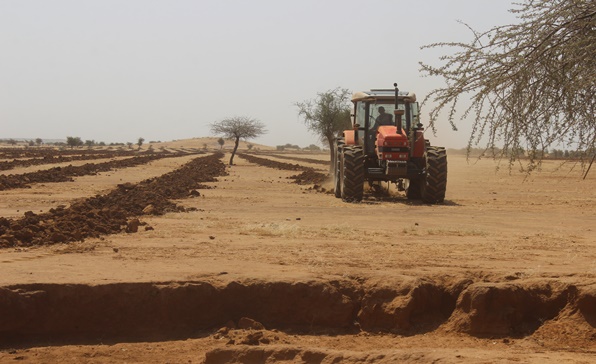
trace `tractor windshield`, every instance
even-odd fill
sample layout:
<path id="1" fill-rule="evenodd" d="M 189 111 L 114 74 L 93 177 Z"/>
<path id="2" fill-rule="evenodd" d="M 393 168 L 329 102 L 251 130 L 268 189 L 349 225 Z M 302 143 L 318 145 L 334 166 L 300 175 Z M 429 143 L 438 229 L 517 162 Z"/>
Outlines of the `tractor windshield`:
<path id="1" fill-rule="evenodd" d="M 369 115 L 370 119 L 369 122 L 369 128 L 373 128 L 373 127 L 377 121 L 379 125 L 395 125 L 395 115 L 394 117 L 395 103 L 376 103 L 370 105 Z M 413 102 L 415 103 L 410 103 L 410 120 L 412 121 L 412 125 L 416 125 L 419 121 L 418 102 Z M 398 104 L 398 109 L 406 111 L 406 105 L 403 103 Z M 404 122 L 407 117 L 404 116 Z"/>

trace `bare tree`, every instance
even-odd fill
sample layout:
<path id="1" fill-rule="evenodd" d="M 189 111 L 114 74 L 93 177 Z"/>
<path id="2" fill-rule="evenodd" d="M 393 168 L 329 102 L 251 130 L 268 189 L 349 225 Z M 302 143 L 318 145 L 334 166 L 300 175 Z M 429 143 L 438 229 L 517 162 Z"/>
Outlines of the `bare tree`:
<path id="1" fill-rule="evenodd" d="M 237 116 L 224 119 L 211 124 L 211 130 L 213 134 L 223 134 L 224 138 L 233 139 L 235 143 L 229 163 L 229 165 L 233 165 L 233 159 L 238 148 L 240 139 L 245 140 L 255 138 L 264 134 L 267 132 L 264 125 L 259 120 L 244 116 Z"/>
<path id="2" fill-rule="evenodd" d="M 337 135 L 342 131 L 351 127 L 350 114 L 351 109 L 350 98 L 351 92 L 347 89 L 336 88 L 325 92 L 318 93 L 315 99 L 297 103 L 295 104 L 299 111 L 298 115 L 303 117 L 307 128 L 319 136 L 322 142 L 327 142 L 329 146 L 331 160 L 333 160 L 333 151 L 334 141 Z"/>
<path id="3" fill-rule="evenodd" d="M 467 148 L 486 142 L 486 151 L 501 148 L 498 157 L 508 157 L 510 165 L 519 157 L 518 151 L 526 149 L 529 159 L 528 172 L 539 165 L 544 152 L 548 147 L 567 146 L 579 153 L 584 161 L 596 152 L 595 92 L 596 88 L 596 2 L 589 0 L 524 0 L 511 10 L 520 19 L 518 24 L 498 26 L 484 32 L 477 32 L 465 24 L 473 33 L 473 40 L 469 43 L 452 42 L 431 44 L 422 48 L 447 47 L 456 51 L 441 57 L 442 64 L 435 67 L 420 62 L 423 74 L 442 77 L 446 82 L 446 86 L 432 91 L 423 102 L 432 101 L 436 103 L 430 114 L 430 123 L 433 130 L 442 110 L 448 110 L 448 119 L 453 129 L 457 129 L 455 120 L 460 100 L 470 97 L 471 102 L 461 114 L 460 122 L 472 115 L 474 119 Z"/>

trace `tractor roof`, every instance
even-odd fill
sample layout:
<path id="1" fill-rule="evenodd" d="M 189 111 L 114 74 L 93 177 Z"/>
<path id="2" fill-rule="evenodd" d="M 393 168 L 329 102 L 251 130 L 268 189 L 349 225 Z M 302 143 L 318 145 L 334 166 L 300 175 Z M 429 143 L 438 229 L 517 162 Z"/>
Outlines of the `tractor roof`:
<path id="1" fill-rule="evenodd" d="M 361 101 L 395 101 L 395 89 L 373 89 L 369 91 L 362 91 L 353 93 L 352 98 L 352 102 Z M 406 102 L 416 102 L 416 97 L 415 93 L 404 91 L 399 91 L 398 98 Z"/>

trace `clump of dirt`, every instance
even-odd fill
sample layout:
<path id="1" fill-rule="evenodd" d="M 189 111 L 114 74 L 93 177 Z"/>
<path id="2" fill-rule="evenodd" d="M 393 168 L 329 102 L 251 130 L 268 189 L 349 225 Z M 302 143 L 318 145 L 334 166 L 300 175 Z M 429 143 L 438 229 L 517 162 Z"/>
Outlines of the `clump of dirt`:
<path id="1" fill-rule="evenodd" d="M 286 338 L 287 335 L 277 330 L 266 330 L 262 323 L 246 317 L 242 317 L 238 322 L 230 321 L 223 327 L 219 329 L 216 333 L 211 336 L 214 340 L 225 340 L 227 345 L 251 345 L 255 346 L 260 345 L 265 345 L 273 343 L 286 343 L 290 342 Z"/>
<path id="2" fill-rule="evenodd" d="M 312 184 L 319 185 L 323 183 L 324 181 L 328 179 L 328 176 L 322 173 L 317 172 L 313 169 L 309 169 L 297 175 L 289 176 L 290 179 L 294 179 L 296 184 L 303 185 L 307 185 Z"/>
<path id="3" fill-rule="evenodd" d="M 157 159 L 166 158 L 179 157 L 183 155 L 188 155 L 188 153 L 170 154 L 160 153 L 150 155 L 140 156 L 119 160 L 115 160 L 102 163 L 88 163 L 81 166 L 75 166 L 57 167 L 39 171 L 16 175 L 0 175 L 0 191 L 4 190 L 20 188 L 28 188 L 33 183 L 52 183 L 73 181 L 72 177 L 91 175 L 112 170 L 118 168 L 123 168 L 132 167 L 148 163 Z"/>
<path id="4" fill-rule="evenodd" d="M 196 194 L 196 189 L 202 187 L 201 183 L 214 181 L 216 176 L 225 175 L 225 165 L 220 161 L 221 155 L 217 154 L 207 157 L 197 158 L 174 171 L 136 184 L 127 183 L 119 185 L 116 189 L 107 194 L 99 195 L 74 203 L 69 208 L 59 207 L 42 214 L 36 214 L 30 211 L 26 212 L 23 218 L 14 220 L 0 217 L 0 247 L 28 246 L 81 241 L 86 238 L 122 232 L 138 232 L 138 226 L 132 227 L 135 218 L 144 214 L 160 215 L 172 211 L 186 211 L 183 207 L 177 205 L 170 200 L 189 197 Z"/>

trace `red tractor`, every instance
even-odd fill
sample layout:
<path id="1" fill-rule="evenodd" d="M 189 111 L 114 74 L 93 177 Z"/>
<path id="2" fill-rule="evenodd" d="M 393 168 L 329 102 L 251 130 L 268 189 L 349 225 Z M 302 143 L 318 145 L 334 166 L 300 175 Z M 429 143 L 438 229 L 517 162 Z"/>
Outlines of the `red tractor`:
<path id="1" fill-rule="evenodd" d="M 405 191 L 408 199 L 419 199 L 426 203 L 443 203 L 445 195 L 447 180 L 447 159 L 445 147 L 431 146 L 429 141 L 425 139 L 422 125 L 419 121 L 419 107 L 414 93 L 401 92 L 394 83 L 395 89 L 381 89 L 354 93 L 352 99 L 354 106 L 353 129 L 344 131 L 343 136 L 336 139 L 334 155 L 334 185 L 336 197 L 348 202 L 357 202 L 362 200 L 365 180 L 372 188 L 378 188 L 383 181 L 395 183 L 399 191 Z"/>

